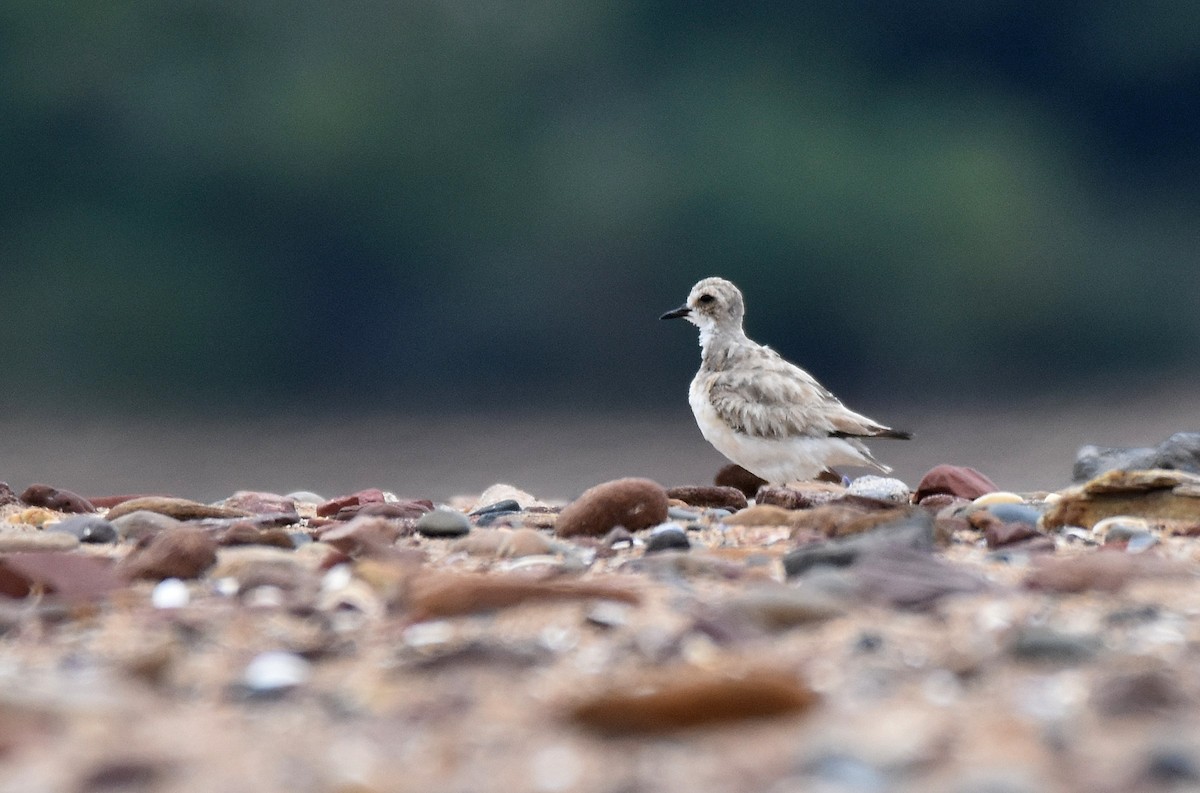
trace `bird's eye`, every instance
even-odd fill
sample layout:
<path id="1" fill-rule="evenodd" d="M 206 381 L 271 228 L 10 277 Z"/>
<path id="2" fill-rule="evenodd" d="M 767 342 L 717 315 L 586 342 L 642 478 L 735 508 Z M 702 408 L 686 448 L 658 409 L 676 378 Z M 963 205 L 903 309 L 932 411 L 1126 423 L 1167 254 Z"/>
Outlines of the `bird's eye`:
<path id="1" fill-rule="evenodd" d="M 702 294 L 698 299 L 698 303 L 703 304 L 709 304 L 714 302 L 715 298 L 710 294 Z"/>

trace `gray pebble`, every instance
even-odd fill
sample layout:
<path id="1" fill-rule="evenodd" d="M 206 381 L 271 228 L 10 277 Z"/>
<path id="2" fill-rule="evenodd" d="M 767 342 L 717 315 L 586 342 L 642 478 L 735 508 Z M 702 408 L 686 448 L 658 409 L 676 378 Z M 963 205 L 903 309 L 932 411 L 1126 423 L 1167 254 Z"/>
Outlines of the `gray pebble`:
<path id="1" fill-rule="evenodd" d="M 667 523 L 659 526 L 652 530 L 646 541 L 645 553 L 653 553 L 666 550 L 685 550 L 690 548 L 690 542 L 687 537 L 685 530 L 677 524 Z"/>
<path id="2" fill-rule="evenodd" d="M 299 490 L 286 494 L 284 498 L 293 500 L 298 503 L 313 504 L 321 504 L 328 500 L 321 495 L 308 491 Z"/>
<path id="3" fill-rule="evenodd" d="M 1006 523 L 1024 523 L 1036 526 L 1043 513 L 1035 507 L 1024 504 L 1001 503 L 989 505 L 983 509 L 998 519 Z"/>
<path id="4" fill-rule="evenodd" d="M 181 521 L 159 513 L 139 510 L 117 518 L 111 522 L 121 538 L 136 541 L 183 525 Z"/>
<path id="5" fill-rule="evenodd" d="M 247 666 L 242 677 L 242 685 L 250 695 L 270 697 L 280 695 L 306 682 L 311 676 L 311 666 L 305 659 L 293 653 L 281 651 L 271 651 L 258 654 Z"/>
<path id="6" fill-rule="evenodd" d="M 1100 651 L 1102 644 L 1100 637 L 1092 634 L 1074 634 L 1041 627 L 1025 627 L 1018 631 L 1009 647 L 1010 653 L 1015 657 L 1023 660 L 1040 661 L 1054 661 L 1066 663 L 1079 663 L 1089 661 Z"/>
<path id="7" fill-rule="evenodd" d="M 518 502 L 513 499 L 505 499 L 476 509 L 470 513 L 470 517 L 476 517 L 498 513 L 508 513 L 519 512 L 521 508 Z"/>
<path id="8" fill-rule="evenodd" d="M 118 532 L 112 523 L 96 515 L 81 515 L 67 518 L 60 522 L 46 526 L 45 531 L 64 533 L 75 537 L 84 543 L 114 543 L 118 541 Z"/>
<path id="9" fill-rule="evenodd" d="M 698 520 L 701 515 L 694 511 L 678 507 L 669 507 L 668 512 L 668 517 L 672 520 L 690 522 Z"/>
<path id="10" fill-rule="evenodd" d="M 851 482 L 847 490 L 848 494 L 886 501 L 891 501 L 899 503 L 906 503 L 910 500 L 911 490 L 905 483 L 897 479 L 872 475 L 865 475 L 859 477 Z"/>
<path id="11" fill-rule="evenodd" d="M 471 523 L 467 516 L 455 510 L 443 507 L 439 507 L 419 517 L 415 527 L 417 532 L 428 537 L 457 537 L 465 535 L 471 530 Z"/>

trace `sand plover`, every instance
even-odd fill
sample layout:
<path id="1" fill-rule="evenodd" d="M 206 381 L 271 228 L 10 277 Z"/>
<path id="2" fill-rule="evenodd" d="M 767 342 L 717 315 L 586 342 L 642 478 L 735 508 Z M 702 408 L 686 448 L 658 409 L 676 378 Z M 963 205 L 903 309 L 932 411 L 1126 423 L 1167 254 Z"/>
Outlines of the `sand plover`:
<path id="1" fill-rule="evenodd" d="M 911 438 L 911 433 L 895 430 L 846 408 L 837 398 L 803 370 L 781 358 L 776 352 L 749 339 L 743 331 L 744 302 L 741 291 L 728 280 L 712 277 L 699 281 L 692 289 L 684 306 L 661 315 L 660 319 L 684 318 L 698 327 L 702 354 L 701 367 L 690 385 L 689 400 L 702 435 L 727 458 L 772 484 L 815 478 L 828 467 L 836 465 L 870 466 L 886 473 L 892 470 L 874 459 L 861 438 Z"/>

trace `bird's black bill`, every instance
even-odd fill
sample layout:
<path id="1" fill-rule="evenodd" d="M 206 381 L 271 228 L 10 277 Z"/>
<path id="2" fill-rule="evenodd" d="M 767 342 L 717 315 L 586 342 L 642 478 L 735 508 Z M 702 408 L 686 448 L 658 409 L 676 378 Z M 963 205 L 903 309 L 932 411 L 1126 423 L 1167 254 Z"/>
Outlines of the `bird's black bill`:
<path id="1" fill-rule="evenodd" d="M 674 319 L 686 317 L 691 311 L 689 307 L 685 306 L 681 306 L 681 307 L 671 311 L 669 311 L 660 316 L 660 320 Z"/>

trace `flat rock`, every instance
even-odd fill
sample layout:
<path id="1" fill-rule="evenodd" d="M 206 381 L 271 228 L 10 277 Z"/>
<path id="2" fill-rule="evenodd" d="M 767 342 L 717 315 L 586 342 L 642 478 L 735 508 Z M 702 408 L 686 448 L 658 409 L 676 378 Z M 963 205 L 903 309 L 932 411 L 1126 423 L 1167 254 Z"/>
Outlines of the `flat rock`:
<path id="1" fill-rule="evenodd" d="M 786 554 L 782 561 L 787 576 L 792 577 L 803 574 L 812 568 L 821 566 L 846 567 L 854 564 L 865 555 L 875 553 L 886 555 L 900 549 L 911 549 L 929 553 L 934 547 L 933 520 L 927 511 L 917 509 L 896 520 L 879 526 L 870 531 L 855 535 L 807 544 Z"/>
<path id="2" fill-rule="evenodd" d="M 580 535 L 601 537 L 617 526 L 623 526 L 632 532 L 666 522 L 669 504 L 666 492 L 657 482 L 639 478 L 625 478 L 604 483 L 591 488 L 562 510 L 555 523 L 555 534 L 564 537 Z"/>
<path id="3" fill-rule="evenodd" d="M 567 599 L 602 599 L 637 604 L 642 600 L 639 591 L 631 585 L 616 580 L 598 581 L 576 580 L 539 580 L 515 573 L 479 575 L 444 572 L 426 572 L 413 579 L 409 585 L 408 600 L 411 620 L 415 622 L 431 619 L 498 610 L 530 602 L 544 602 Z"/>
<path id="4" fill-rule="evenodd" d="M 359 506 L 370 503 L 383 503 L 387 500 L 384 492 L 377 488 L 369 488 L 347 495 L 336 497 L 317 506 L 316 514 L 321 517 L 329 517 L 333 516 L 346 507 Z"/>
<path id="5" fill-rule="evenodd" d="M 32 484 L 23 491 L 20 496 L 21 501 L 31 506 L 38 506 L 64 513 L 88 513 L 96 511 L 96 507 L 86 499 L 79 495 L 67 490 L 60 489 L 44 484 Z"/>
<path id="6" fill-rule="evenodd" d="M 207 518 L 239 518 L 252 516 L 248 511 L 204 504 L 186 499 L 178 498 L 150 496 L 126 501 L 109 510 L 106 516 L 110 522 L 137 511 L 148 511 L 164 515 L 183 521 Z"/>
<path id="7" fill-rule="evenodd" d="M 124 574 L 130 579 L 143 579 L 160 580 L 168 578 L 192 579 L 202 576 L 217 560 L 217 542 L 209 532 L 196 528 L 184 527 L 159 533 L 146 540 L 127 556 L 122 565 Z"/>
<path id="8" fill-rule="evenodd" d="M 184 523 L 169 516 L 160 513 L 143 510 L 137 510 L 110 520 L 122 538 L 137 541 L 169 529 L 179 528 Z"/>
<path id="9" fill-rule="evenodd" d="M 402 534 L 402 528 L 395 522 L 381 517 L 358 516 L 345 523 L 336 523 L 324 528 L 317 533 L 317 539 L 351 556 L 374 552 L 391 546 Z"/>
<path id="10" fill-rule="evenodd" d="M 1132 515 L 1151 520 L 1200 522 L 1200 476 L 1179 471 L 1157 469 L 1140 471 L 1113 470 L 1099 476 L 1083 485 L 1063 491 L 1057 501 L 1049 506 L 1043 517 L 1043 524 L 1048 530 L 1072 525 L 1087 528 L 1106 518 L 1127 515 Z"/>
<path id="11" fill-rule="evenodd" d="M 1200 474 L 1200 432 L 1182 432 L 1174 434 L 1155 447 L 1137 447 L 1129 448 L 1086 445 L 1078 450 L 1073 470 L 1073 481 L 1084 482 L 1113 470 L 1126 470 L 1171 469 Z"/>
<path id="12" fill-rule="evenodd" d="M 778 486 L 765 486 L 760 489 L 755 499 L 757 505 L 771 505 L 793 510 L 812 508 L 842 497 L 846 495 L 848 489 L 840 484 L 821 482 L 799 483 L 788 487 Z"/>
<path id="13" fill-rule="evenodd" d="M 228 508 L 258 514 L 281 513 L 296 513 L 296 502 L 294 498 L 273 493 L 250 491 L 239 491 L 223 501 L 222 505 Z"/>
<path id="14" fill-rule="evenodd" d="M 681 500 L 690 506 L 705 508 L 720 508 L 727 509 L 733 512 L 746 508 L 748 503 L 745 495 L 739 488 L 727 486 L 691 486 L 689 487 L 677 487 L 667 490 L 668 498 Z"/>
<path id="15" fill-rule="evenodd" d="M 573 722 L 591 730 L 610 735 L 633 735 L 663 733 L 704 726 L 799 713 L 815 706 L 820 696 L 790 673 L 764 670 L 749 671 L 738 674 L 719 674 L 682 667 L 663 672 L 588 696 L 570 706 L 567 713 Z"/>
<path id="16" fill-rule="evenodd" d="M 217 534 L 216 539 L 219 546 L 263 545 L 291 550 L 295 547 L 292 537 L 288 532 L 280 528 L 259 526 L 246 521 L 235 523 Z"/>

